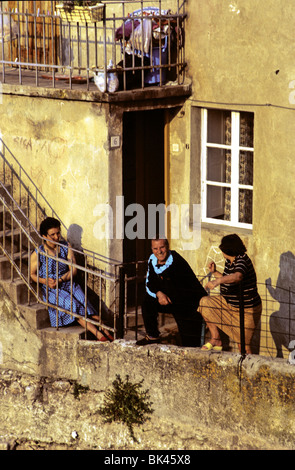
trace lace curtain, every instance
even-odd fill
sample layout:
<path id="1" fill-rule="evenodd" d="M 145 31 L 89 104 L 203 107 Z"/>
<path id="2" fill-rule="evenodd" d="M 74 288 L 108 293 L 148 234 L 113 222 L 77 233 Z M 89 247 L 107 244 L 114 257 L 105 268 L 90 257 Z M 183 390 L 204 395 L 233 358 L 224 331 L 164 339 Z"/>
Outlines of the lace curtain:
<path id="1" fill-rule="evenodd" d="M 253 152 L 244 151 L 240 151 L 239 172 L 240 184 L 249 185 L 253 186 Z M 239 193 L 239 222 L 252 224 L 252 208 L 253 190 L 241 189 Z M 241 113 L 240 118 L 240 146 L 247 147 L 253 147 L 253 116 L 248 113 Z"/>
<path id="2" fill-rule="evenodd" d="M 253 152 L 247 151 L 240 151 L 239 160 L 239 183 L 245 185 L 253 185 Z M 239 194 L 239 222 L 252 224 L 252 190 L 246 189 L 240 189 Z M 245 147 L 253 147 L 253 117 L 248 113 L 241 113 L 240 118 L 240 146 Z M 224 220 L 231 220 L 231 191 L 229 188 L 225 188 L 224 215 Z M 225 179 L 226 183 L 231 183 L 231 151 L 226 151 L 225 156 Z M 224 127 L 225 145 L 231 145 L 231 117 L 228 115 L 224 121 Z"/>

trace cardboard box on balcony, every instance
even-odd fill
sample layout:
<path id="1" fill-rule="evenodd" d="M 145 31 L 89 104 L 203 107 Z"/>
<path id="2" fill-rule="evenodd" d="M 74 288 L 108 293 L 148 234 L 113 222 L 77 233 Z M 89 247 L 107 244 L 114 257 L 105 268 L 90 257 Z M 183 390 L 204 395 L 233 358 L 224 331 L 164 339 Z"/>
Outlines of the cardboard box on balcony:
<path id="1" fill-rule="evenodd" d="M 56 11 L 63 21 L 70 22 L 76 22 L 74 23 L 83 22 L 98 22 L 104 20 L 105 5 L 101 3 L 97 3 L 96 5 L 92 6 L 79 6 L 67 7 L 62 4 L 56 5 Z"/>

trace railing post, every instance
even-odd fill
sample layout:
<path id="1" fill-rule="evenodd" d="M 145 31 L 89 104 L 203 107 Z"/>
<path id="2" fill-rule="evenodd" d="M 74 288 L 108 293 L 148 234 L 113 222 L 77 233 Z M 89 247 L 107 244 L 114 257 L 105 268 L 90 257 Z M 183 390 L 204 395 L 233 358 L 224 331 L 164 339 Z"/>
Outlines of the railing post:
<path id="1" fill-rule="evenodd" d="M 246 352 L 245 345 L 245 336 L 244 317 L 244 303 L 243 290 L 243 286 L 242 282 L 240 282 L 239 287 L 239 300 L 240 320 L 240 341 L 241 355 L 245 357 Z"/>
<path id="2" fill-rule="evenodd" d="M 123 339 L 124 335 L 124 322 L 125 292 L 125 283 L 124 268 L 120 266 L 119 271 L 119 316 L 117 326 L 117 333 L 116 337 L 119 339 Z"/>

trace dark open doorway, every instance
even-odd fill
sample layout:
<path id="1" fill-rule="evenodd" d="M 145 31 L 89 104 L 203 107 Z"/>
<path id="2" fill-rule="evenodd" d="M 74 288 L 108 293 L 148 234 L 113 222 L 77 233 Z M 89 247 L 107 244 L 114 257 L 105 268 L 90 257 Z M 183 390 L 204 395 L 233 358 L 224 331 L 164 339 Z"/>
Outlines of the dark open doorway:
<path id="1" fill-rule="evenodd" d="M 140 306 L 145 289 L 144 287 L 147 263 L 133 263 L 147 260 L 151 253 L 150 239 L 148 235 L 149 223 L 148 217 L 149 205 L 155 205 L 164 204 L 165 186 L 165 144 L 164 140 L 165 120 L 165 111 L 159 110 L 138 112 L 124 112 L 123 129 L 123 190 L 125 210 L 133 204 L 138 204 L 134 207 L 142 208 L 140 214 L 131 211 L 129 216 L 125 216 L 124 222 L 125 228 L 125 236 L 123 242 L 123 259 L 125 264 L 125 273 L 129 279 L 127 301 L 128 307 Z M 126 236 L 128 222 L 133 228 L 134 235 L 141 235 L 133 238 Z M 159 217 L 157 217 L 158 226 L 163 224 L 163 219 L 159 225 Z M 137 216 L 138 224 L 134 223 Z M 145 216 L 143 223 L 142 212 Z"/>
<path id="2" fill-rule="evenodd" d="M 123 256 L 124 262 L 130 262 L 144 260 L 148 259 L 151 252 L 148 236 L 148 215 L 149 205 L 153 204 L 157 205 L 165 203 L 165 177 L 164 173 L 165 161 L 164 151 L 165 147 L 164 137 L 165 121 L 165 110 L 151 110 L 153 111 L 130 112 L 124 113 L 123 132 L 123 192 L 125 209 L 132 204 L 138 204 L 143 208 L 145 216 L 145 227 L 134 227 L 134 234 L 141 232 L 140 238 L 136 236 L 133 240 L 124 235 Z M 134 219 L 136 214 L 132 216 L 125 216 L 125 228 L 128 221 Z M 143 231 L 145 236 L 141 239 Z M 162 224 L 158 224 L 160 228 Z"/>

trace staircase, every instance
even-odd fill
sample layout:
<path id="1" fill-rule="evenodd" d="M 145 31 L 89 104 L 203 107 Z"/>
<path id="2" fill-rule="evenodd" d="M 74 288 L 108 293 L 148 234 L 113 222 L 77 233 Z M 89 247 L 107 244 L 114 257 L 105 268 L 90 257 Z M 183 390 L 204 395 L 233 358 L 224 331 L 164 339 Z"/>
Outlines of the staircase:
<path id="1" fill-rule="evenodd" d="M 31 327 L 37 330 L 44 330 L 49 333 L 63 335 L 62 329 L 51 328 L 48 313 L 48 303 L 44 302 L 39 286 L 30 279 L 30 254 L 43 243 L 37 229 L 40 223 L 47 215 L 54 217 L 59 220 L 63 229 L 67 230 L 65 226 L 31 179 L 1 139 L 0 140 L 0 161 L 2 157 L 2 171 L 0 168 L 0 285 L 18 308 Z M 91 279 L 91 288 L 98 290 L 96 285 L 100 286 L 99 295 L 95 296 L 99 299 L 99 306 L 96 310 L 102 311 L 102 305 L 105 301 L 105 293 L 102 289 L 103 284 L 111 284 L 115 292 L 115 300 L 118 296 L 116 292 L 119 276 L 119 265 L 114 260 L 110 260 L 96 253 L 83 249 L 83 253 L 75 249 L 76 258 L 80 256 L 84 261 L 84 266 L 76 265 L 85 280 L 84 288 L 88 291 Z M 113 315 L 113 328 L 108 325 L 104 325 L 101 319 L 100 324 L 122 338 L 122 320 L 116 326 L 116 317 L 120 316 L 115 308 Z M 85 329 L 78 326 L 65 328 L 66 333 L 80 337 L 85 337 Z M 121 319 L 124 313 L 121 307 Z M 125 305 L 121 302 L 122 308 Z"/>
<path id="2" fill-rule="evenodd" d="M 31 327 L 36 330 L 45 330 L 50 334 L 56 334 L 56 329 L 51 327 L 47 307 L 38 301 L 34 292 L 36 292 L 36 284 L 30 281 L 29 264 L 29 251 L 32 252 L 30 245 L 30 238 L 37 244 L 41 243 L 39 235 L 31 225 L 27 217 L 27 207 L 18 207 L 15 201 L 14 202 L 10 196 L 11 187 L 7 187 L 0 183 L 0 245 L 2 253 L 0 256 L 0 285 L 12 301 L 18 308 L 21 313 Z M 69 328 L 68 333 L 73 334 L 79 338 L 84 334 L 84 328 L 77 326 Z M 24 236 L 27 232 L 31 238 Z"/>
<path id="3" fill-rule="evenodd" d="M 18 272 L 16 272 L 8 257 L 5 253 L 7 253 L 17 266 L 20 272 L 28 279 L 29 254 L 26 239 L 22 239 L 22 232 L 19 225 L 11 215 L 8 209 L 12 210 L 15 217 L 22 225 L 25 229 L 29 230 L 26 216 L 27 208 L 17 209 L 13 209 L 8 193 L 11 188 L 1 185 L 0 190 L 0 226 L 2 229 L 0 232 L 0 239 L 2 251 L 0 258 L 0 284 L 9 297 L 18 307 L 32 328 L 39 329 L 50 326 L 47 308 L 37 302 L 29 291 L 26 284 Z M 36 235 L 31 232 L 32 236 Z"/>

